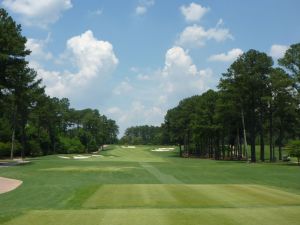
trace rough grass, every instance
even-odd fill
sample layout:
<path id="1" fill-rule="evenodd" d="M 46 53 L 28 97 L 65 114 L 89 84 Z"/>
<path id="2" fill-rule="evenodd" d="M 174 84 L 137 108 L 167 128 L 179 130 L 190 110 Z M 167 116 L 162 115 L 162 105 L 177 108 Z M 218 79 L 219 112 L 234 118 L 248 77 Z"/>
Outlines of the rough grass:
<path id="1" fill-rule="evenodd" d="M 79 160 L 69 159 L 61 159 L 54 155 L 32 159 L 32 164 L 20 166 L 0 168 L 0 176 L 23 180 L 23 184 L 17 189 L 11 192 L 0 195 L 0 224 L 11 225 L 58 225 L 62 224 L 75 225 L 80 224 L 99 225 L 103 224 L 110 225 L 121 224 L 125 225 L 162 224 L 182 225 L 205 224 L 262 224 L 266 225 L 293 224 L 300 224 L 300 168 L 283 163 L 272 164 L 268 163 L 251 164 L 251 163 L 178 158 L 176 152 L 151 152 L 156 146 L 138 146 L 134 149 L 123 149 L 117 146 L 111 146 L 110 149 L 102 152 L 103 157 L 94 157 Z"/>

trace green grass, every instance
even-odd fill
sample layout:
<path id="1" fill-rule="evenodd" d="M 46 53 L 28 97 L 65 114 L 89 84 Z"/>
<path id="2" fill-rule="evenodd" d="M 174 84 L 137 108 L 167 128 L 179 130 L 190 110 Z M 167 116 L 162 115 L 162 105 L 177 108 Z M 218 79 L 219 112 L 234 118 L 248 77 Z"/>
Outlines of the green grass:
<path id="1" fill-rule="evenodd" d="M 21 224 L 42 225 L 64 225 L 68 224 L 79 225 L 85 224 L 94 225 L 150 225 L 166 225 L 200 225 L 198 224 L 213 225 L 219 224 L 226 225 L 238 225 L 242 224 L 247 225 L 256 225 L 260 224 L 269 225 L 274 225 L 299 224 L 299 216 L 300 206 L 296 207 L 280 207 L 258 208 L 239 208 L 235 209 L 229 208 L 224 208 L 188 209 L 139 209 L 107 209 L 85 210 L 55 210 L 31 211 L 25 215 L 12 220 L 8 224 L 17 225 Z"/>
<path id="2" fill-rule="evenodd" d="M 20 166 L 0 168 L 0 176 L 23 180 L 23 184 L 17 189 L 11 192 L 0 195 L 0 224 L 11 225 L 60 225 L 103 224 L 108 225 L 123 224 L 127 225 L 160 224 L 188 225 L 199 224 L 262 224 L 266 225 L 293 224 L 300 224 L 300 166 L 283 163 L 262 163 L 254 164 L 243 162 L 236 162 L 178 158 L 176 152 L 151 152 L 157 146 L 139 146 L 135 149 L 124 149 L 118 146 L 113 146 L 102 152 L 103 157 L 93 157 L 86 159 L 62 159 L 55 155 L 32 159 L 32 163 Z"/>
<path id="3" fill-rule="evenodd" d="M 209 208 L 213 207 L 217 208 L 224 207 L 228 208 L 247 207 L 277 206 L 278 205 L 284 206 L 291 205 L 299 205 L 300 201 L 300 196 L 269 187 L 258 185 L 226 185 L 212 184 L 197 185 L 151 184 L 137 184 L 133 185 L 124 184 L 120 185 L 103 185 L 93 194 L 87 199 L 83 205 L 84 208 L 130 208 L 134 207 L 149 208 Z"/>

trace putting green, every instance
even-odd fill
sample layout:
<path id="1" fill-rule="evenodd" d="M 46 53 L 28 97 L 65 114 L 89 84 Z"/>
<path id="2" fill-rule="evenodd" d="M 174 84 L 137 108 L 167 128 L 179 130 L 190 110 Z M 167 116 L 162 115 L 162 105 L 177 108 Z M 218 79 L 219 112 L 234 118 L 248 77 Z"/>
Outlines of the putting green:
<path id="1" fill-rule="evenodd" d="M 230 225 L 256 225 L 260 224 L 267 225 L 280 225 L 291 224 L 295 225 L 300 224 L 299 219 L 300 206 L 295 206 L 293 207 L 278 207 L 256 208 L 224 208 L 202 209 L 108 209 L 86 210 L 55 210 L 31 211 L 22 216 L 12 220 L 4 225 L 22 225 L 26 224 L 35 225 L 64 225 L 68 224 L 77 225 L 81 225 L 85 224 L 92 225 L 160 225 Z"/>
<path id="2" fill-rule="evenodd" d="M 260 185 L 195 185 L 173 184 L 149 184 L 151 185 L 138 184 L 134 185 L 102 185 L 94 194 L 89 197 L 83 205 L 86 208 L 129 208 L 135 207 L 152 208 L 190 208 L 233 207 L 251 207 L 274 206 L 281 206 L 296 205 L 300 206 L 300 196 L 276 189 Z"/>

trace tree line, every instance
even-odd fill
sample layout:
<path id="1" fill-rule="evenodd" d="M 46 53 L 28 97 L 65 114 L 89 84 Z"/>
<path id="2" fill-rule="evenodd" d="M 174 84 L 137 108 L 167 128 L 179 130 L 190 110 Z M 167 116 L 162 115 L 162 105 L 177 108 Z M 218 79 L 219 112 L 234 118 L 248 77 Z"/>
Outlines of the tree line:
<path id="1" fill-rule="evenodd" d="M 141 126 L 135 126 L 127 128 L 123 137 L 121 138 L 119 142 L 120 144 L 141 145 L 156 145 L 165 144 L 167 141 L 165 134 L 162 128 L 158 126 L 153 126 L 143 125 Z"/>
<path id="2" fill-rule="evenodd" d="M 169 142 L 180 145 L 180 156 L 191 156 L 206 157 L 218 159 L 241 159 L 250 158 L 252 162 L 257 161 L 256 145 L 259 144 L 259 160 L 264 161 L 267 150 L 270 161 L 281 160 L 283 147 L 289 140 L 300 139 L 300 43 L 290 46 L 283 58 L 278 60 L 278 65 L 274 66 L 272 58 L 265 53 L 252 49 L 238 57 L 222 75 L 216 91 L 209 90 L 201 95 L 193 96 L 183 100 L 175 108 L 168 110 L 162 127 L 168 138 Z M 250 155 L 248 155 L 248 145 L 250 149 Z"/>
<path id="3" fill-rule="evenodd" d="M 105 115 L 101 115 L 98 110 L 88 109 L 78 110 L 71 108 L 69 100 L 66 97 L 61 99 L 48 96 L 45 92 L 45 88 L 41 84 L 42 80 L 38 79 L 36 71 L 29 67 L 26 57 L 30 55 L 30 50 L 26 49 L 25 45 L 27 40 L 21 33 L 22 29 L 8 14 L 4 9 L 0 9 L 0 157 L 4 157 L 18 155 L 24 157 L 28 155 L 33 156 L 57 153 L 76 153 L 96 151 L 106 143 L 113 143 L 117 142 L 118 127 L 115 121 L 107 118 Z"/>

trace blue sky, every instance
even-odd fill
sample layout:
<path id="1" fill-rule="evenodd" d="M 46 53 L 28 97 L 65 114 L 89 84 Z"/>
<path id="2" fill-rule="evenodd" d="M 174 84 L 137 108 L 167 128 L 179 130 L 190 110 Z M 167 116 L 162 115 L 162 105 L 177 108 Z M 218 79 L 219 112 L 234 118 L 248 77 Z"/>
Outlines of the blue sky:
<path id="1" fill-rule="evenodd" d="M 166 0 L 62 0 L 2 0 L 1 4 L 23 28 L 23 33 L 28 39 L 27 47 L 33 51 L 28 60 L 46 86 L 47 94 L 58 97 L 68 97 L 75 108 L 96 108 L 109 117 L 115 119 L 120 127 L 121 135 L 128 126 L 147 124 L 160 125 L 167 110 L 177 105 L 180 100 L 191 95 L 200 94 L 210 88 L 215 89 L 221 75 L 240 54 L 252 48 L 268 53 L 275 61 L 284 54 L 289 45 L 300 41 L 299 14 L 300 0 L 208 0 L 204 1 Z"/>

